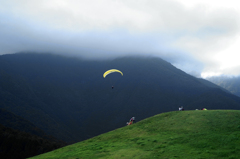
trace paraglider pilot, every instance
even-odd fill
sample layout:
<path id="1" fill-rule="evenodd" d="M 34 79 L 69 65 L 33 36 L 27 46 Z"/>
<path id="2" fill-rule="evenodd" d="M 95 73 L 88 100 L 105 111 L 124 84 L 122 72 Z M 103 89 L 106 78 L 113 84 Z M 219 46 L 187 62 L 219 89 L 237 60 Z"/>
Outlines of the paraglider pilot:
<path id="1" fill-rule="evenodd" d="M 120 73 L 123 77 L 123 73 L 120 71 L 116 69 L 111 69 L 107 71 L 103 74 L 103 76 L 104 78 L 110 74 L 116 72 Z M 115 86 L 112 86 L 112 90 L 114 87 Z"/>
<path id="2" fill-rule="evenodd" d="M 179 111 L 183 111 L 184 109 L 182 105 L 180 108 L 179 106 Z"/>
<path id="3" fill-rule="evenodd" d="M 129 120 L 130 121 L 125 124 L 129 125 L 133 124 L 134 121 L 135 123 L 135 117 L 133 117 Z"/>

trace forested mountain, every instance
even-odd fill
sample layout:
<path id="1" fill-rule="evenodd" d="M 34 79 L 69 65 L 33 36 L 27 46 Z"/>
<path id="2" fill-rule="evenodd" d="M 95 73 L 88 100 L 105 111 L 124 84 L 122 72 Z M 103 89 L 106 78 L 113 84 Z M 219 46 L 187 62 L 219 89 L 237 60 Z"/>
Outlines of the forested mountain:
<path id="1" fill-rule="evenodd" d="M 20 117 L 6 110 L 0 108 L 0 124 L 9 128 L 13 128 L 12 129 L 24 132 L 41 137 L 42 138 L 47 139 L 51 141 L 58 142 L 63 142 L 58 140 L 52 136 L 48 135 L 42 130 L 37 127 L 32 123 L 28 121 L 22 117 Z"/>
<path id="2" fill-rule="evenodd" d="M 137 121 L 164 112 L 178 110 L 178 106 L 184 106 L 185 110 L 199 109 L 205 107 L 209 109 L 240 109 L 240 98 L 229 93 L 206 81 L 195 78 L 178 69 L 169 63 L 159 58 L 127 57 L 110 60 L 94 61 L 71 58 L 48 54 L 21 53 L 21 54 L 4 55 L 0 56 L 0 108 L 4 109 L 27 120 L 42 130 L 47 134 L 70 143 L 77 142 L 111 130 L 124 126 L 127 121 L 134 115 Z M 103 79 L 103 73 L 107 70 L 113 68 L 121 70 L 124 74 L 114 73 Z"/>
<path id="3" fill-rule="evenodd" d="M 234 94 L 240 97 L 240 79 L 239 75 L 238 77 L 233 77 L 221 76 L 218 76 L 214 77 L 210 77 L 206 79 L 216 84 L 217 85 L 222 86 L 220 87 L 224 88 Z"/>
<path id="4" fill-rule="evenodd" d="M 22 159 L 41 154 L 64 146 L 67 145 L 65 142 L 57 140 L 57 139 L 53 137 L 48 135 L 43 131 L 30 122 L 21 117 L 17 116 L 14 114 L 10 112 L 3 109 L 0 109 L 0 153 L 1 159 L 17 159 L 15 158 Z"/>
<path id="5" fill-rule="evenodd" d="M 1 159 L 23 159 L 51 151 L 58 148 L 65 146 L 66 144 L 62 142 L 57 142 L 48 140 L 32 134 L 9 128 L 6 127 L 0 124 L 0 153 Z"/>

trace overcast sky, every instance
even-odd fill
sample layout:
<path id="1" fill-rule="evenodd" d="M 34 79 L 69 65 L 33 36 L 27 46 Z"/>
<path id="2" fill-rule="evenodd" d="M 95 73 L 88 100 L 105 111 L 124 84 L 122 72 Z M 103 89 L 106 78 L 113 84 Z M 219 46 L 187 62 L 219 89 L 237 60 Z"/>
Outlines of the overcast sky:
<path id="1" fill-rule="evenodd" d="M 240 75 L 240 1 L 236 0 L 37 0 L 0 0 L 0 55 L 25 51 L 44 52 L 49 52 L 74 56 L 75 55 L 89 59 L 93 58 L 98 59 L 113 58 L 121 56 L 130 55 L 158 56 L 170 62 L 177 67 L 188 73 L 204 77 L 214 75 Z"/>

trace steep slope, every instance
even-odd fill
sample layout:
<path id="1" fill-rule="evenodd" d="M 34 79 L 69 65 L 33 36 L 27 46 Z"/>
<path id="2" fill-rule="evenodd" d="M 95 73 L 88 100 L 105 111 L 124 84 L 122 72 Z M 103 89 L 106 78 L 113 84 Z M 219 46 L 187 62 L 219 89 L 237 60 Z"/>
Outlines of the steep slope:
<path id="1" fill-rule="evenodd" d="M 237 159 L 240 155 L 240 111 L 230 110 L 217 110 L 205 111 L 200 110 L 196 111 L 179 111 L 164 113 L 148 118 L 132 125 L 121 128 L 69 146 L 67 146 L 32 158 L 34 159 L 67 158 L 92 158 L 90 159 L 99 158 L 109 159 L 122 158 L 140 158 L 144 159 L 155 158 L 167 159 L 172 158 L 190 159 L 195 158 L 206 158 L 217 159 L 228 158 Z"/>
<path id="2" fill-rule="evenodd" d="M 169 63 L 159 58 L 126 57 L 113 60 L 99 61 L 86 61 L 79 59 L 69 58 L 47 54 L 14 54 L 12 55 L 5 55 L 0 57 L 0 107 L 26 119 L 47 133 L 65 141 L 72 142 L 80 141 L 123 126 L 130 117 L 135 116 L 138 121 L 162 112 L 177 110 L 179 106 L 184 106 L 185 109 L 199 109 L 203 107 L 210 109 L 240 109 L 240 98 L 225 92 L 220 89 L 207 86 L 194 77 L 189 75 L 173 66 Z M 117 74 L 113 74 L 105 79 L 102 75 L 106 70 L 116 68 L 122 71 L 124 75 Z M 113 83 L 115 89 L 110 89 Z"/>
<path id="3" fill-rule="evenodd" d="M 222 76 L 219 76 L 215 77 L 210 77 L 206 79 L 222 87 L 223 88 L 224 88 L 234 94 L 240 97 L 240 77 L 232 77 Z"/>
<path id="4" fill-rule="evenodd" d="M 205 79 L 199 78 L 197 79 L 203 84 L 209 87 L 216 88 L 220 89 L 228 93 L 232 93 L 230 91 L 220 86 Z"/>

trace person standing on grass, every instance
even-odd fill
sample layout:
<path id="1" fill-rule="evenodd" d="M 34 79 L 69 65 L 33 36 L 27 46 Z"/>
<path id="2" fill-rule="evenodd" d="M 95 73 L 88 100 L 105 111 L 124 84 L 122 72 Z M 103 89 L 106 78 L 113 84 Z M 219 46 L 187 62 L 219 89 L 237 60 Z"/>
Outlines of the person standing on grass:
<path id="1" fill-rule="evenodd" d="M 182 105 L 180 108 L 179 106 L 179 111 L 183 111 L 184 110 Z"/>

